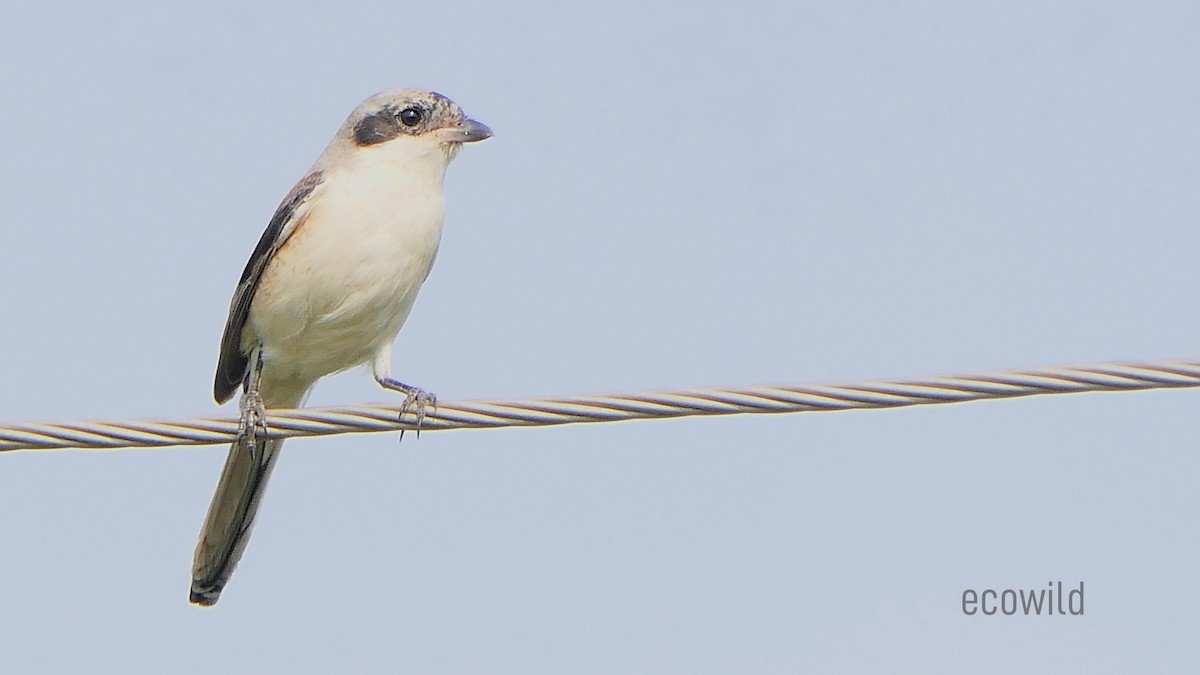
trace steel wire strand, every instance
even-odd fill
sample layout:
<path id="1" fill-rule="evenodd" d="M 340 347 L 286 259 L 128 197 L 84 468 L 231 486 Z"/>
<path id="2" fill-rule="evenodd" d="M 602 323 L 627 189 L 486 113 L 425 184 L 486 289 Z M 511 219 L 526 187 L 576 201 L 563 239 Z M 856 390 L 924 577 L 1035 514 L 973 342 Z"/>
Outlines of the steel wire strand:
<path id="1" fill-rule="evenodd" d="M 1200 361 L 1166 361 L 1147 363 L 1115 363 L 897 381 L 879 381 L 846 385 L 764 386 L 737 388 L 712 388 L 505 401 L 465 401 L 440 404 L 427 411 L 420 431 L 555 425 L 711 415 L 787 413 L 904 407 L 1053 394 L 1200 387 Z M 62 449 L 105 449 L 229 443 L 237 437 L 239 420 L 224 418 L 200 418 L 174 421 L 143 420 L 21 424 L 0 427 L 0 451 Z M 267 435 L 279 438 L 417 429 L 411 413 L 400 420 L 400 401 L 393 405 L 363 405 L 343 407 L 270 410 L 267 416 Z"/>

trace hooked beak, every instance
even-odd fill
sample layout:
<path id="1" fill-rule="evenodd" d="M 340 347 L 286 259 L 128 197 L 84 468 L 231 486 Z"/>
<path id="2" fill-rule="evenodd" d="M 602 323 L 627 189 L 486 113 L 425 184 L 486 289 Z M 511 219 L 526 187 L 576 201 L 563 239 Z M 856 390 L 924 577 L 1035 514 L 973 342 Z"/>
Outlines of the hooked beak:
<path id="1" fill-rule="evenodd" d="M 436 132 L 445 142 L 454 143 L 471 143 L 485 140 L 493 136 L 493 132 L 485 125 L 473 119 L 467 119 L 456 125 L 440 129 Z"/>

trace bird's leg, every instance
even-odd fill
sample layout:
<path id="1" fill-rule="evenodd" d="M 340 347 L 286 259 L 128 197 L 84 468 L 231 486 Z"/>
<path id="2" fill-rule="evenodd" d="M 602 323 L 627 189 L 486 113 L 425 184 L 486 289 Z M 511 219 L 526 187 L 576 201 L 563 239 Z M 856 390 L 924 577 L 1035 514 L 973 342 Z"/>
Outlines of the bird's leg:
<path id="1" fill-rule="evenodd" d="M 267 435 L 266 414 L 263 401 L 259 392 L 259 386 L 263 364 L 262 350 L 261 345 L 255 351 L 255 355 L 247 372 L 243 385 L 243 393 L 240 403 L 239 439 L 252 454 L 257 445 L 258 434 Z"/>
<path id="2" fill-rule="evenodd" d="M 400 409 L 400 418 L 412 410 L 416 417 L 416 432 L 418 439 L 426 414 L 426 409 L 431 405 L 436 412 L 437 399 L 436 395 L 419 388 L 401 382 L 390 377 L 383 377 L 376 380 L 385 388 L 405 394 L 406 398 Z M 402 441 L 405 430 L 401 430 L 400 440 Z"/>
<path id="3" fill-rule="evenodd" d="M 431 393 L 416 387 L 406 384 L 394 379 L 390 375 L 392 344 L 387 342 L 376 354 L 372 363 L 372 371 L 377 382 L 384 388 L 403 393 L 406 398 L 400 409 L 400 419 L 412 409 L 416 417 L 416 431 L 419 439 L 421 427 L 425 418 L 427 407 L 432 406 L 436 412 L 437 397 Z M 403 440 L 404 430 L 401 430 L 400 440 Z"/>

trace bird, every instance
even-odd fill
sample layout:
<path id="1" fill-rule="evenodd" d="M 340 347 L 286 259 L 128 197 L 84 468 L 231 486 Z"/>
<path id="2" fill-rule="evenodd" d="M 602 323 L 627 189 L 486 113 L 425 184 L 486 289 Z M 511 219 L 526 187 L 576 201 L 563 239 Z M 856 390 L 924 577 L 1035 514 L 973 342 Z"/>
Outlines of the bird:
<path id="1" fill-rule="evenodd" d="M 420 426 L 426 406 L 437 401 L 431 393 L 391 378 L 392 345 L 437 257 L 445 210 L 443 184 L 446 170 L 463 144 L 486 140 L 494 134 L 486 125 L 468 117 L 456 103 L 435 91 L 400 87 L 372 95 L 354 109 L 314 164 L 279 205 L 245 267 L 235 290 L 220 345 L 213 397 L 222 405 L 242 389 L 239 434 L 229 452 L 195 549 L 189 602 L 206 607 L 216 604 L 245 549 L 271 473 L 283 442 L 265 434 L 265 409 L 300 407 L 320 377 L 366 364 L 381 386 L 405 395 L 401 416 L 412 410 Z"/>

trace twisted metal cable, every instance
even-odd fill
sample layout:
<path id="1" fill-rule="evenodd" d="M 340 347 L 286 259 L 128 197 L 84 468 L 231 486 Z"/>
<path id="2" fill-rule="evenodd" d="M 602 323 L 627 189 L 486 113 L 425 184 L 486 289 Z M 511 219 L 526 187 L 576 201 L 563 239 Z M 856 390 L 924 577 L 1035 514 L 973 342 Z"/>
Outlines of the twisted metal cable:
<path id="1" fill-rule="evenodd" d="M 427 412 L 421 431 L 518 426 L 539 426 L 707 415 L 803 412 L 904 407 L 1050 394 L 1200 387 L 1200 361 L 1168 361 L 1151 363 L 1113 364 L 1001 372 L 906 381 L 879 381 L 848 385 L 766 386 L 731 389 L 717 388 L 507 401 L 470 401 L 442 404 Z M 0 450 L 94 449 L 231 443 L 238 435 L 239 420 L 224 418 L 203 418 L 177 421 L 34 423 L 0 427 Z M 267 416 L 268 437 L 279 438 L 417 429 L 412 413 L 400 420 L 400 402 L 395 405 L 365 405 L 346 407 L 271 410 Z"/>

